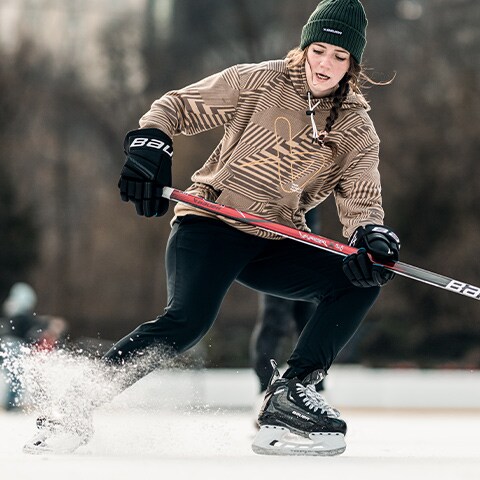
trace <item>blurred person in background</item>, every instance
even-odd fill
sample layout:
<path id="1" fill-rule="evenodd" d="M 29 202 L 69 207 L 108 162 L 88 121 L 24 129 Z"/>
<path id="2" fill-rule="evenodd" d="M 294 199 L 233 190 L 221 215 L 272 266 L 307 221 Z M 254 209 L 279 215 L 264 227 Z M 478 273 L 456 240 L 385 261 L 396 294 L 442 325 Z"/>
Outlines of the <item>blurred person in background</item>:
<path id="1" fill-rule="evenodd" d="M 124 142 L 126 157 L 119 183 L 121 198 L 134 204 L 138 216 L 153 217 L 165 215 L 170 202 L 161 196 L 163 187 L 172 185 L 173 136 L 180 134 L 194 135 L 220 126 L 224 128 L 224 136 L 206 163 L 193 175 L 189 193 L 308 232 L 304 215 L 333 193 L 344 235 L 359 251 L 344 258 L 245 224 L 182 204 L 176 206 L 166 253 L 168 303 L 162 315 L 144 323 L 115 344 L 104 356 L 105 365 L 111 367 L 124 388 L 162 364 L 162 356 L 142 368 L 139 364 L 151 349 L 160 348 L 170 356 L 181 354 L 199 342 L 213 324 L 227 290 L 235 281 L 264 293 L 315 304 L 315 311 L 303 330 L 287 362 L 288 367 L 281 377 L 275 365 L 258 419 L 260 427 L 252 446 L 256 453 L 285 454 L 338 455 L 345 450 L 346 423 L 315 389 L 374 303 L 381 289 L 395 275 L 378 263 L 398 261 L 400 244 L 397 234 L 384 225 L 379 165 L 379 139 L 368 113 L 369 107 L 359 88 L 366 77 L 360 64 L 366 43 L 367 18 L 359 0 L 325 0 L 320 2 L 302 30 L 299 46 L 288 53 L 285 59 L 233 66 L 179 90 L 169 92 L 154 102 L 149 111 L 140 119 L 140 129 L 128 132 Z M 72 395 L 57 416 L 42 417 L 37 424 L 39 430 L 23 449 L 29 453 L 71 451 L 88 442 L 93 433 L 93 408 L 100 403 L 95 398 L 89 406 Z"/>
<path id="2" fill-rule="evenodd" d="M 14 410 L 22 407 L 22 387 L 20 379 L 21 373 L 21 366 L 18 360 L 22 346 L 41 350 L 53 350 L 66 333 L 66 323 L 64 319 L 59 317 L 35 314 L 35 309 L 37 302 L 37 293 L 28 283 L 20 282 L 14 284 L 11 288 L 9 294 L 2 307 L 3 316 L 0 320 L 0 363 L 6 379 L 6 393 L 3 407 L 7 410 Z"/>

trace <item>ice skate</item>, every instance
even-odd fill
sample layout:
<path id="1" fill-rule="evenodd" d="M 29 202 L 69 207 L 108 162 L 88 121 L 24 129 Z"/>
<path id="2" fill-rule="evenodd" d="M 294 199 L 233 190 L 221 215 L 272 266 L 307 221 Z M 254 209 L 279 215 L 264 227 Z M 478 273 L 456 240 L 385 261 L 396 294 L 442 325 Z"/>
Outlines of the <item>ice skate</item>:
<path id="1" fill-rule="evenodd" d="M 346 448 L 345 440 L 346 424 L 339 416 L 339 412 L 328 405 L 323 396 L 315 390 L 314 384 L 300 381 L 296 379 L 288 379 L 280 378 L 275 364 L 274 373 L 258 418 L 260 429 L 253 442 L 252 448 L 255 453 L 273 455 L 314 455 L 329 456 L 338 455 L 344 452 Z"/>
<path id="2" fill-rule="evenodd" d="M 23 452 L 30 454 L 42 454 L 46 453 L 61 454 L 72 453 L 81 446 L 87 444 L 93 435 L 93 428 L 91 415 L 86 418 L 72 420 L 66 417 L 39 417 L 36 422 L 38 431 L 29 442 L 24 445 Z"/>

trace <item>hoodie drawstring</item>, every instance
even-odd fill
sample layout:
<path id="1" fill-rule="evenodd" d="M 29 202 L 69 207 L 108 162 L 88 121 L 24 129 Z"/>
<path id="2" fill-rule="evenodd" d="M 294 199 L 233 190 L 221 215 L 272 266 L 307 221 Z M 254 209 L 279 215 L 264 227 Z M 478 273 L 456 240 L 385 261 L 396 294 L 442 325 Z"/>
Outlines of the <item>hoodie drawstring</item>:
<path id="1" fill-rule="evenodd" d="M 312 93 L 308 92 L 308 100 L 309 108 L 306 112 L 307 115 L 310 116 L 312 127 L 312 143 L 317 142 L 323 147 L 324 142 L 324 138 L 327 132 L 323 131 L 319 133 L 314 119 L 315 111 L 315 107 L 316 109 L 321 102 L 319 100 L 316 104 L 312 105 L 312 99 L 311 94 Z"/>

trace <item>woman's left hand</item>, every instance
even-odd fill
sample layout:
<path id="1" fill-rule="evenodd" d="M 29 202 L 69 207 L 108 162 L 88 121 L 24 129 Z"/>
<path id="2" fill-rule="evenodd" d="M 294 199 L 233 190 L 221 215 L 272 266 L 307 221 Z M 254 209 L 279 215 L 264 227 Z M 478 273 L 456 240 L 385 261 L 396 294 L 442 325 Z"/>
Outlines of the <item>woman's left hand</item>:
<path id="1" fill-rule="evenodd" d="M 394 278 L 395 274 L 391 271 L 386 269 L 382 264 L 394 263 L 399 260 L 400 241 L 398 237 L 390 228 L 380 225 L 368 225 L 358 227 L 352 236 L 349 241 L 349 245 L 359 249 L 357 252 L 346 257 L 343 262 L 343 269 L 345 274 L 352 284 L 358 287 L 375 287 L 382 286 L 390 280 Z M 381 264 L 375 263 L 376 260 Z"/>

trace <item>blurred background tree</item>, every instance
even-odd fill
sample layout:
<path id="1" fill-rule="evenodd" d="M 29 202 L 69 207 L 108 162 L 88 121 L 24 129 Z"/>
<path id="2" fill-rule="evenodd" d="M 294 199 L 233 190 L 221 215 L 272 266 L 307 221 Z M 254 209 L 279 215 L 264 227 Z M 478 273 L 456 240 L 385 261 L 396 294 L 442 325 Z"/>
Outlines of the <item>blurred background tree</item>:
<path id="1" fill-rule="evenodd" d="M 301 29 L 318 2 L 307 0 L 120 0 L 69 0 L 5 0 L 0 7 L 0 77 L 1 85 L 0 138 L 2 142 L 0 220 L 0 295 L 14 279 L 27 279 L 39 291 L 39 309 L 68 318 L 73 342 L 90 336 L 107 346 L 139 323 L 157 316 L 165 302 L 164 251 L 170 227 L 167 219 L 146 219 L 135 216 L 133 206 L 121 203 L 116 185 L 123 160 L 122 144 L 125 131 L 134 128 L 153 100 L 169 90 L 183 86 L 236 63 L 279 58 L 298 43 Z M 403 242 L 402 260 L 478 285 L 480 264 L 475 248 L 480 242 L 479 127 L 480 15 L 480 3 L 474 0 L 363 0 L 369 20 L 366 64 L 375 80 L 395 78 L 392 85 L 365 90 L 372 107 L 371 115 L 382 140 L 381 167 L 387 223 L 397 230 Z M 340 360 L 380 366 L 399 364 L 480 368 L 480 328 L 478 306 L 474 301 L 400 278 L 386 288 L 359 333 Z M 235 284 L 228 294 L 216 324 L 203 341 L 207 366 L 248 366 L 248 341 L 257 313 L 257 294 Z M 188 187 L 191 174 L 205 161 L 223 132 L 217 130 L 191 138 L 175 138 L 174 186 Z M 323 235 L 341 239 L 341 231 L 333 202 L 329 199 L 321 208 Z M 25 225 L 22 234 L 14 233 L 9 218 L 15 217 Z M 8 265 L 17 257 L 13 273 Z"/>
<path id="2" fill-rule="evenodd" d="M 22 100 L 27 100 L 25 66 L 28 71 L 25 50 L 19 49 L 17 56 L 17 64 L 15 68 L 8 64 L 8 59 L 1 55 L 0 84 L 0 90 L 2 94 L 0 98 L 0 144 L 4 147 L 0 169 L 0 305 L 7 296 L 12 284 L 21 280 L 29 275 L 36 264 L 39 256 L 39 226 L 36 220 L 36 205 L 33 198 L 26 200 L 21 198 L 21 187 L 22 179 L 11 173 L 13 150 L 8 143 L 10 135 L 15 136 L 20 143 L 26 132 L 21 130 L 16 131 L 15 120 L 26 111 L 22 106 Z"/>
<path id="3" fill-rule="evenodd" d="M 0 305 L 8 295 L 10 288 L 13 284 L 29 275 L 38 257 L 38 232 L 33 214 L 34 210 L 18 208 L 16 191 L 4 166 L 0 164 L 0 263 L 1 267 L 0 282 Z"/>

